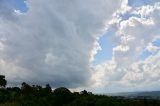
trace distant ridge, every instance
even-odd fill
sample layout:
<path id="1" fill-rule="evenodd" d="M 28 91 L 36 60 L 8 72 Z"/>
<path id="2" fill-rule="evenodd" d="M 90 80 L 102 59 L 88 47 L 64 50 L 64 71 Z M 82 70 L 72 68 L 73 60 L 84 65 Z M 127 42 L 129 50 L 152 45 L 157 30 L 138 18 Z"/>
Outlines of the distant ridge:
<path id="1" fill-rule="evenodd" d="M 141 92 L 128 92 L 114 93 L 110 93 L 106 95 L 113 96 L 118 96 L 131 97 L 145 96 L 156 97 L 160 97 L 160 91 L 145 91 Z"/>

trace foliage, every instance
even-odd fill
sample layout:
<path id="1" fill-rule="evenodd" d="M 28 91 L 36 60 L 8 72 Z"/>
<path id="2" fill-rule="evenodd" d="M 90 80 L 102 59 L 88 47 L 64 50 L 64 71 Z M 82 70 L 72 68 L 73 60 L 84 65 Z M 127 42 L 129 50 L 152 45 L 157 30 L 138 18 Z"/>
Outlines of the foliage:
<path id="1" fill-rule="evenodd" d="M 52 91 L 52 90 L 49 84 L 48 84 L 44 87 L 37 85 L 32 85 L 32 86 L 24 82 L 23 81 L 21 88 L 17 87 L 11 87 L 0 89 L 0 106 L 160 106 L 160 100 L 156 99 L 148 99 L 144 97 L 141 97 L 132 99 L 121 97 L 114 97 L 103 95 L 95 95 L 88 91 L 84 90 L 80 92 L 73 92 L 73 93 L 68 89 L 64 87 L 56 88 L 56 89 Z"/>
<path id="2" fill-rule="evenodd" d="M 6 79 L 5 81 L 5 76 L 4 75 L 0 75 L 0 87 L 5 87 L 7 83 Z"/>

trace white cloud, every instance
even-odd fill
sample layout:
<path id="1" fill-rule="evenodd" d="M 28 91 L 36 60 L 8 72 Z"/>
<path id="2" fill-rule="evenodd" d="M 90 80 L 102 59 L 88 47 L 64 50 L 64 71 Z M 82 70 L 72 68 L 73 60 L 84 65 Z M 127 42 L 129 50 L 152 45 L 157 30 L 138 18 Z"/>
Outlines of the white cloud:
<path id="1" fill-rule="evenodd" d="M 154 45 L 152 44 L 154 43 L 149 43 L 147 47 L 146 48 L 149 52 L 154 53 L 158 51 L 159 49 L 160 48 Z"/>
<path id="2" fill-rule="evenodd" d="M 111 92 L 116 91 L 114 87 L 115 87 L 119 86 L 119 90 L 123 91 L 130 90 L 145 90 L 149 89 L 151 90 L 155 90 L 159 88 L 159 86 L 156 87 L 156 86 L 160 80 L 159 81 L 160 76 L 159 71 L 160 66 L 159 55 L 160 57 L 159 47 L 155 46 L 152 41 L 154 41 L 160 37 L 160 33 L 159 29 L 160 25 L 160 20 L 159 22 L 160 17 L 159 12 L 160 14 L 160 8 L 159 3 L 156 3 L 152 6 L 148 6 L 148 5 L 135 8 L 136 7 L 132 8 L 133 7 L 129 6 L 130 9 L 127 8 L 126 11 L 132 14 L 128 19 L 123 20 L 122 16 L 126 14 L 125 10 L 123 8 L 117 11 L 119 13 L 116 13 L 110 26 L 112 28 L 113 26 L 116 30 L 116 34 L 117 35 L 113 36 L 117 45 L 117 46 L 113 48 L 113 55 L 111 60 L 107 60 L 103 63 L 96 66 L 94 66 L 95 71 L 95 75 L 93 76 L 99 76 L 99 72 L 101 77 L 97 78 L 98 85 L 99 84 L 100 86 L 100 81 L 104 88 L 112 88 Z M 141 53 L 146 49 L 151 52 L 153 54 L 146 59 L 141 61 Z M 114 65 L 109 64 L 109 63 L 113 63 Z M 116 67 L 111 67 L 114 66 Z M 149 87 L 152 86 L 154 87 Z"/>

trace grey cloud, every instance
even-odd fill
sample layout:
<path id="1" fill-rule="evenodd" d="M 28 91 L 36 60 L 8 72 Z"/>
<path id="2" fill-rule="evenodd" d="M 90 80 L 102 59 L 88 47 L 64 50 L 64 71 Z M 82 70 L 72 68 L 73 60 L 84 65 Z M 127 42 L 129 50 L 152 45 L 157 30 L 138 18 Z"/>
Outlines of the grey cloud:
<path id="1" fill-rule="evenodd" d="M 116 4 L 112 6 L 111 5 L 115 1 L 103 0 L 98 1 L 96 0 L 73 0 L 69 1 L 59 0 L 28 0 L 27 5 L 29 9 L 27 13 L 16 15 L 17 21 L 15 21 L 4 23 L 0 27 L 3 32 L 3 35 L 5 35 L 4 39 L 6 39 L 3 43 L 4 49 L 0 52 L 1 58 L 0 57 L 1 63 L 1 72 L 5 74 L 10 84 L 11 83 L 21 83 L 21 81 L 25 81 L 31 83 L 36 83 L 41 84 L 50 83 L 51 85 L 56 87 L 59 86 L 76 87 L 88 85 L 90 81 L 91 77 L 90 63 L 91 51 L 98 35 L 105 26 L 104 22 L 110 19 L 112 15 L 120 5 L 120 1 L 116 2 Z M 6 26 L 6 28 L 3 27 Z"/>
<path id="2" fill-rule="evenodd" d="M 10 0 L 6 1 L 8 0 L 0 0 L 0 18 L 4 20 L 16 20 L 16 18 L 14 12 L 14 6 L 11 5 Z"/>

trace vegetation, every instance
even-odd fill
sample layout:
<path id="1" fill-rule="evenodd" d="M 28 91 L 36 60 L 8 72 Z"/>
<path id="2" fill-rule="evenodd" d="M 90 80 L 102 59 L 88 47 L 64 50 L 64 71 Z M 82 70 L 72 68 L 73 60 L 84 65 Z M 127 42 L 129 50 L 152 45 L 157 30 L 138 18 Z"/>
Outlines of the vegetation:
<path id="1" fill-rule="evenodd" d="M 0 75 L 0 87 L 5 87 L 7 83 L 6 79 L 5 81 L 5 76 L 4 75 Z"/>
<path id="2" fill-rule="evenodd" d="M 9 87 L 5 88 L 7 81 L 6 81 L 4 76 L 0 76 L 0 87 L 1 85 L 0 92 L 0 106 L 160 106 L 160 102 L 159 100 L 140 98 L 131 99 L 127 98 L 119 97 L 113 97 L 102 95 L 95 95 L 90 92 L 87 92 L 86 90 L 79 92 L 72 92 L 66 88 L 65 87 L 61 87 L 56 89 L 52 91 L 52 90 L 49 84 L 48 84 L 44 87 L 42 87 L 38 85 L 32 85 L 32 86 L 24 82 L 22 83 L 21 88 L 17 87 Z"/>

